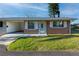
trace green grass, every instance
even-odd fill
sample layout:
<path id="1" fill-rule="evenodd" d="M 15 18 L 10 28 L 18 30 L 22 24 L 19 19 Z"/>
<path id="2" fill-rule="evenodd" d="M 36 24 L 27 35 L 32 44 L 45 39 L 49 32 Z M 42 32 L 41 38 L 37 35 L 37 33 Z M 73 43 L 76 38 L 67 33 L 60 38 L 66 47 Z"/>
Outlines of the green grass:
<path id="1" fill-rule="evenodd" d="M 9 51 L 48 51 L 61 50 L 79 50 L 79 35 L 77 34 L 75 35 L 50 35 L 46 37 L 31 37 L 23 38 L 19 38 L 14 42 L 10 44 L 7 48 Z"/>

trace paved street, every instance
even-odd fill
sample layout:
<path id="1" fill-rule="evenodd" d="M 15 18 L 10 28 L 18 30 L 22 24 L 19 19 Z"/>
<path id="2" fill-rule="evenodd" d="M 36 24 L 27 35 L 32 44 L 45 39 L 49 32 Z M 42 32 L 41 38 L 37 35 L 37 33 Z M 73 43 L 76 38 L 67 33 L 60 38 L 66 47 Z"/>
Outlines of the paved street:
<path id="1" fill-rule="evenodd" d="M 79 52 L 27 52 L 23 51 L 25 52 L 0 52 L 0 56 L 79 56 Z"/>
<path id="2" fill-rule="evenodd" d="M 4 45 L 0 45 L 0 56 L 79 56 L 79 52 L 64 52 L 60 51 L 48 52 L 34 52 L 22 51 L 17 51 L 13 52 L 9 51 L 6 51 L 6 46 Z"/>

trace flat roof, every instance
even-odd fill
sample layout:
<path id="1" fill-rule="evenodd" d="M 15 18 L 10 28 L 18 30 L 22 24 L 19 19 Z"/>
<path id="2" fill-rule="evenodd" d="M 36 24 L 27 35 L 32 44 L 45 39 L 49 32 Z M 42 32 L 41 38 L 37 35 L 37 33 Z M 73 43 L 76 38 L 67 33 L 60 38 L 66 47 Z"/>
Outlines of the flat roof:
<path id="1" fill-rule="evenodd" d="M 3 17 L 5 18 L 0 18 L 0 20 L 73 20 L 73 18 L 61 17 L 63 18 L 55 18 L 43 17 Z"/>

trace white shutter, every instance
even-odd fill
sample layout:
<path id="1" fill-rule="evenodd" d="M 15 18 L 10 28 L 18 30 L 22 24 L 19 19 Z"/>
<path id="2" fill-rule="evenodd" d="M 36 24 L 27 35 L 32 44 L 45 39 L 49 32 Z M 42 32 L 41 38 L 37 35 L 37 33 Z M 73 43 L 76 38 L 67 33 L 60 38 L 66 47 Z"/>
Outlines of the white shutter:
<path id="1" fill-rule="evenodd" d="M 34 22 L 34 28 L 37 29 L 38 29 L 38 22 Z"/>
<path id="2" fill-rule="evenodd" d="M 53 28 L 53 21 L 50 22 L 50 27 Z"/>
<path id="3" fill-rule="evenodd" d="M 64 27 L 67 27 L 67 21 L 64 22 Z"/>
<path id="4" fill-rule="evenodd" d="M 25 29 L 28 29 L 28 21 L 25 21 Z"/>

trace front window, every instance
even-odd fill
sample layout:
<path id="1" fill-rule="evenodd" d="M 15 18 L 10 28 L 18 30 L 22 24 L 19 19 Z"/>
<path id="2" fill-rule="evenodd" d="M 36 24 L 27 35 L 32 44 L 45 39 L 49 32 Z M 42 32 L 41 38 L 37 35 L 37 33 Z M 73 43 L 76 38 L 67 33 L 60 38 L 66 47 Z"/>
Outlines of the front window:
<path id="1" fill-rule="evenodd" d="M 0 21 L 0 27 L 3 27 L 3 23 L 4 22 Z"/>
<path id="2" fill-rule="evenodd" d="M 53 21 L 53 27 L 64 27 L 64 22 L 62 21 Z"/>
<path id="3" fill-rule="evenodd" d="M 28 29 L 34 29 L 34 22 L 30 22 L 29 20 L 28 25 Z"/>
<path id="4" fill-rule="evenodd" d="M 43 24 L 41 24 L 41 28 L 43 28 Z"/>

